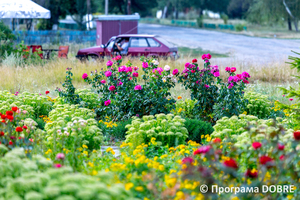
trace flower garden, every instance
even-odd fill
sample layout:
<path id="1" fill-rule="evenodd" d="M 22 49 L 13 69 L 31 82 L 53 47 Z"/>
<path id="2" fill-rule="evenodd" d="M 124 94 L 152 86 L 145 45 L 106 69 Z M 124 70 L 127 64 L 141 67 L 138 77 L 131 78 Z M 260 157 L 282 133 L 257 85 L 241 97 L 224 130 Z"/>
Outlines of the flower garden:
<path id="1" fill-rule="evenodd" d="M 268 199 L 300 199 L 300 120 L 299 101 L 300 91 L 296 88 L 282 88 L 282 94 L 290 103 L 269 100 L 267 96 L 247 90 L 251 74 L 245 71 L 239 73 L 235 67 L 226 67 L 226 77 L 221 77 L 219 66 L 211 64 L 212 59 L 210 54 L 203 54 L 204 67 L 199 66 L 197 58 L 185 64 L 183 72 L 168 66 L 161 66 L 156 59 L 141 57 L 139 66 L 134 66 L 129 60 L 126 64 L 120 55 L 108 61 L 104 68 L 82 74 L 82 82 L 89 89 L 76 89 L 73 83 L 73 73 L 71 68 L 67 68 L 64 83 L 56 88 L 58 96 L 51 99 L 49 90 L 42 94 L 0 91 L 0 199 L 50 200 L 97 200 L 155 200 L 182 200 L 227 199 L 231 200 Z M 191 97 L 184 100 L 181 96 L 174 97 L 170 91 L 177 85 L 182 85 Z M 300 70 L 300 58 L 293 57 L 291 67 Z"/>

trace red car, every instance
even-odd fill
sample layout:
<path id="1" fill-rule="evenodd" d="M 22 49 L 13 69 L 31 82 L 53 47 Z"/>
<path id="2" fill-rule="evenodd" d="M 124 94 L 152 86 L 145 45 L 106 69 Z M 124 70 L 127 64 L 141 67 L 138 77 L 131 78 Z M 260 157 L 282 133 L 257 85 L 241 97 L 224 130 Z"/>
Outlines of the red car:
<path id="1" fill-rule="evenodd" d="M 79 50 L 76 57 L 80 59 L 101 59 L 105 57 L 105 56 L 109 57 L 113 57 L 115 55 L 125 55 L 133 57 L 145 56 L 148 57 L 163 57 L 165 58 L 170 57 L 174 59 L 178 58 L 178 51 L 177 47 L 162 38 L 158 36 L 150 35 L 128 34 L 122 35 L 112 37 L 107 43 L 100 46 L 98 46 L 82 49 Z M 127 47 L 123 49 L 122 47 Z"/>

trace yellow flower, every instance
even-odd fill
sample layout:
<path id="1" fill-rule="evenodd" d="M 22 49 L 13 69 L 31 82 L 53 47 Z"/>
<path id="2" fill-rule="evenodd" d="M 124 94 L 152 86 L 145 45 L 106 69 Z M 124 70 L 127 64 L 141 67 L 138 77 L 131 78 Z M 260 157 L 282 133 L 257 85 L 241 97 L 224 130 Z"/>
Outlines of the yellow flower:
<path id="1" fill-rule="evenodd" d="M 239 198 L 235 196 L 236 197 L 231 198 L 231 200 L 239 200 Z"/>
<path id="2" fill-rule="evenodd" d="M 110 152 L 114 155 L 115 155 L 115 151 L 114 153 L 113 148 L 110 147 L 106 149 L 106 152 L 109 153 Z"/>
<path id="3" fill-rule="evenodd" d="M 88 155 L 88 151 L 83 151 L 83 155 L 84 153 L 87 157 Z"/>
<path id="4" fill-rule="evenodd" d="M 87 149 L 88 148 L 87 145 L 83 144 L 82 147 Z"/>
<path id="5" fill-rule="evenodd" d="M 134 188 L 136 189 L 135 190 L 140 192 L 144 191 L 144 188 L 142 186 L 138 186 Z"/>
<path id="6" fill-rule="evenodd" d="M 144 196 L 144 200 L 151 200 L 149 198 L 145 197 Z"/>
<path id="7" fill-rule="evenodd" d="M 164 165 L 159 165 L 159 169 L 160 171 L 164 171 L 165 167 L 164 169 Z"/>
<path id="8" fill-rule="evenodd" d="M 243 114 L 247 115 L 247 112 L 245 111 L 241 114 Z"/>
<path id="9" fill-rule="evenodd" d="M 129 190 L 135 185 L 132 183 L 126 183 L 125 185 L 125 189 L 128 190 Z"/>
<path id="10" fill-rule="evenodd" d="M 90 167 L 94 167 L 94 164 L 92 162 L 88 162 L 88 164 Z"/>
<path id="11" fill-rule="evenodd" d="M 97 175 L 99 173 L 95 170 L 93 170 L 92 173 L 93 176 Z"/>
<path id="12" fill-rule="evenodd" d="M 183 192 L 182 191 L 178 191 L 176 194 L 176 198 L 180 199 L 184 199 L 184 195 L 185 196 Z"/>

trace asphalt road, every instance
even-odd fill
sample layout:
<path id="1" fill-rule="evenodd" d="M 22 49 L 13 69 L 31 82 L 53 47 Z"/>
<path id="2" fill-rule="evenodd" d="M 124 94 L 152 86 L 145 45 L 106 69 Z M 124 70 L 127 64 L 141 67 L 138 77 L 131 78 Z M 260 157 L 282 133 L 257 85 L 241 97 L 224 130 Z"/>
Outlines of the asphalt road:
<path id="1" fill-rule="evenodd" d="M 150 34 L 159 35 L 169 41 L 179 46 L 194 48 L 200 47 L 204 50 L 208 50 L 220 53 L 228 53 L 231 59 L 236 59 L 248 61 L 268 62 L 272 61 L 273 62 L 279 59 L 284 59 L 286 60 L 289 55 L 293 55 L 292 50 L 300 52 L 300 39 L 287 39 L 265 38 L 251 37 L 237 34 L 233 34 L 207 30 L 159 25 L 153 24 L 139 24 L 139 34 Z"/>

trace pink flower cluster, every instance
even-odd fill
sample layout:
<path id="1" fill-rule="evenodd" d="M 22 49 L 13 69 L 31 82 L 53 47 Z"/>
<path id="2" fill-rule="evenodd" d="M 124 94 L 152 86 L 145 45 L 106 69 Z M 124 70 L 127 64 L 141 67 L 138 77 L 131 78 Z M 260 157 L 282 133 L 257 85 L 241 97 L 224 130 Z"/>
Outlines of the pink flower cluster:
<path id="1" fill-rule="evenodd" d="M 118 72 L 127 72 L 125 73 L 132 72 L 133 71 L 132 67 L 130 67 L 122 66 L 118 68 Z"/>
<path id="2" fill-rule="evenodd" d="M 202 57 L 203 60 L 209 59 L 207 60 L 211 59 L 211 55 L 209 54 L 203 54 Z"/>
<path id="3" fill-rule="evenodd" d="M 107 71 L 103 73 L 106 75 L 104 76 L 108 77 L 112 76 L 112 72 L 111 71 Z"/>
<path id="4" fill-rule="evenodd" d="M 147 62 L 143 62 L 142 65 L 143 68 L 148 68 L 148 63 Z"/>
<path id="5" fill-rule="evenodd" d="M 136 85 L 134 88 L 134 90 L 142 90 L 142 86 L 140 85 Z"/>
<path id="6" fill-rule="evenodd" d="M 163 72 L 163 69 L 160 67 L 156 68 L 155 68 L 152 70 L 153 71 L 151 72 L 155 74 L 157 70 L 157 72 L 161 75 L 161 72 Z"/>
<path id="7" fill-rule="evenodd" d="M 225 70 L 226 71 L 230 73 L 230 72 L 233 73 L 237 70 L 236 69 L 235 67 L 229 68 L 231 67 L 226 67 Z"/>
<path id="8" fill-rule="evenodd" d="M 108 61 L 107 61 L 106 65 L 108 66 L 112 66 L 113 64 L 114 63 L 110 60 Z"/>
<path id="9" fill-rule="evenodd" d="M 114 58 L 112 59 L 115 60 L 117 61 L 122 59 L 123 58 L 119 55 Z"/>
<path id="10" fill-rule="evenodd" d="M 242 74 L 238 74 L 235 76 L 230 76 L 228 79 L 228 85 L 229 83 L 228 88 L 231 89 L 234 85 L 234 83 L 238 83 L 238 82 L 242 81 L 247 84 L 250 82 L 247 79 L 251 77 L 248 72 L 243 72 Z M 232 67 L 229 71 L 229 69 L 224 69 L 227 71 L 233 73 L 232 71 L 234 71 L 234 73 L 236 69 L 234 68 L 233 70 Z"/>
<path id="11" fill-rule="evenodd" d="M 213 66 L 209 69 L 211 69 L 211 73 L 216 77 L 219 77 L 220 75 L 219 71 L 218 66 Z"/>
<path id="12" fill-rule="evenodd" d="M 107 106 L 111 104 L 111 100 L 108 100 L 104 102 L 104 105 Z"/>
<path id="13" fill-rule="evenodd" d="M 198 66 L 197 69 L 195 65 L 188 62 L 185 64 L 185 69 L 181 72 L 185 74 L 185 76 L 189 75 L 187 74 L 188 72 L 195 73 L 196 71 L 200 71 L 199 70 Z"/>

